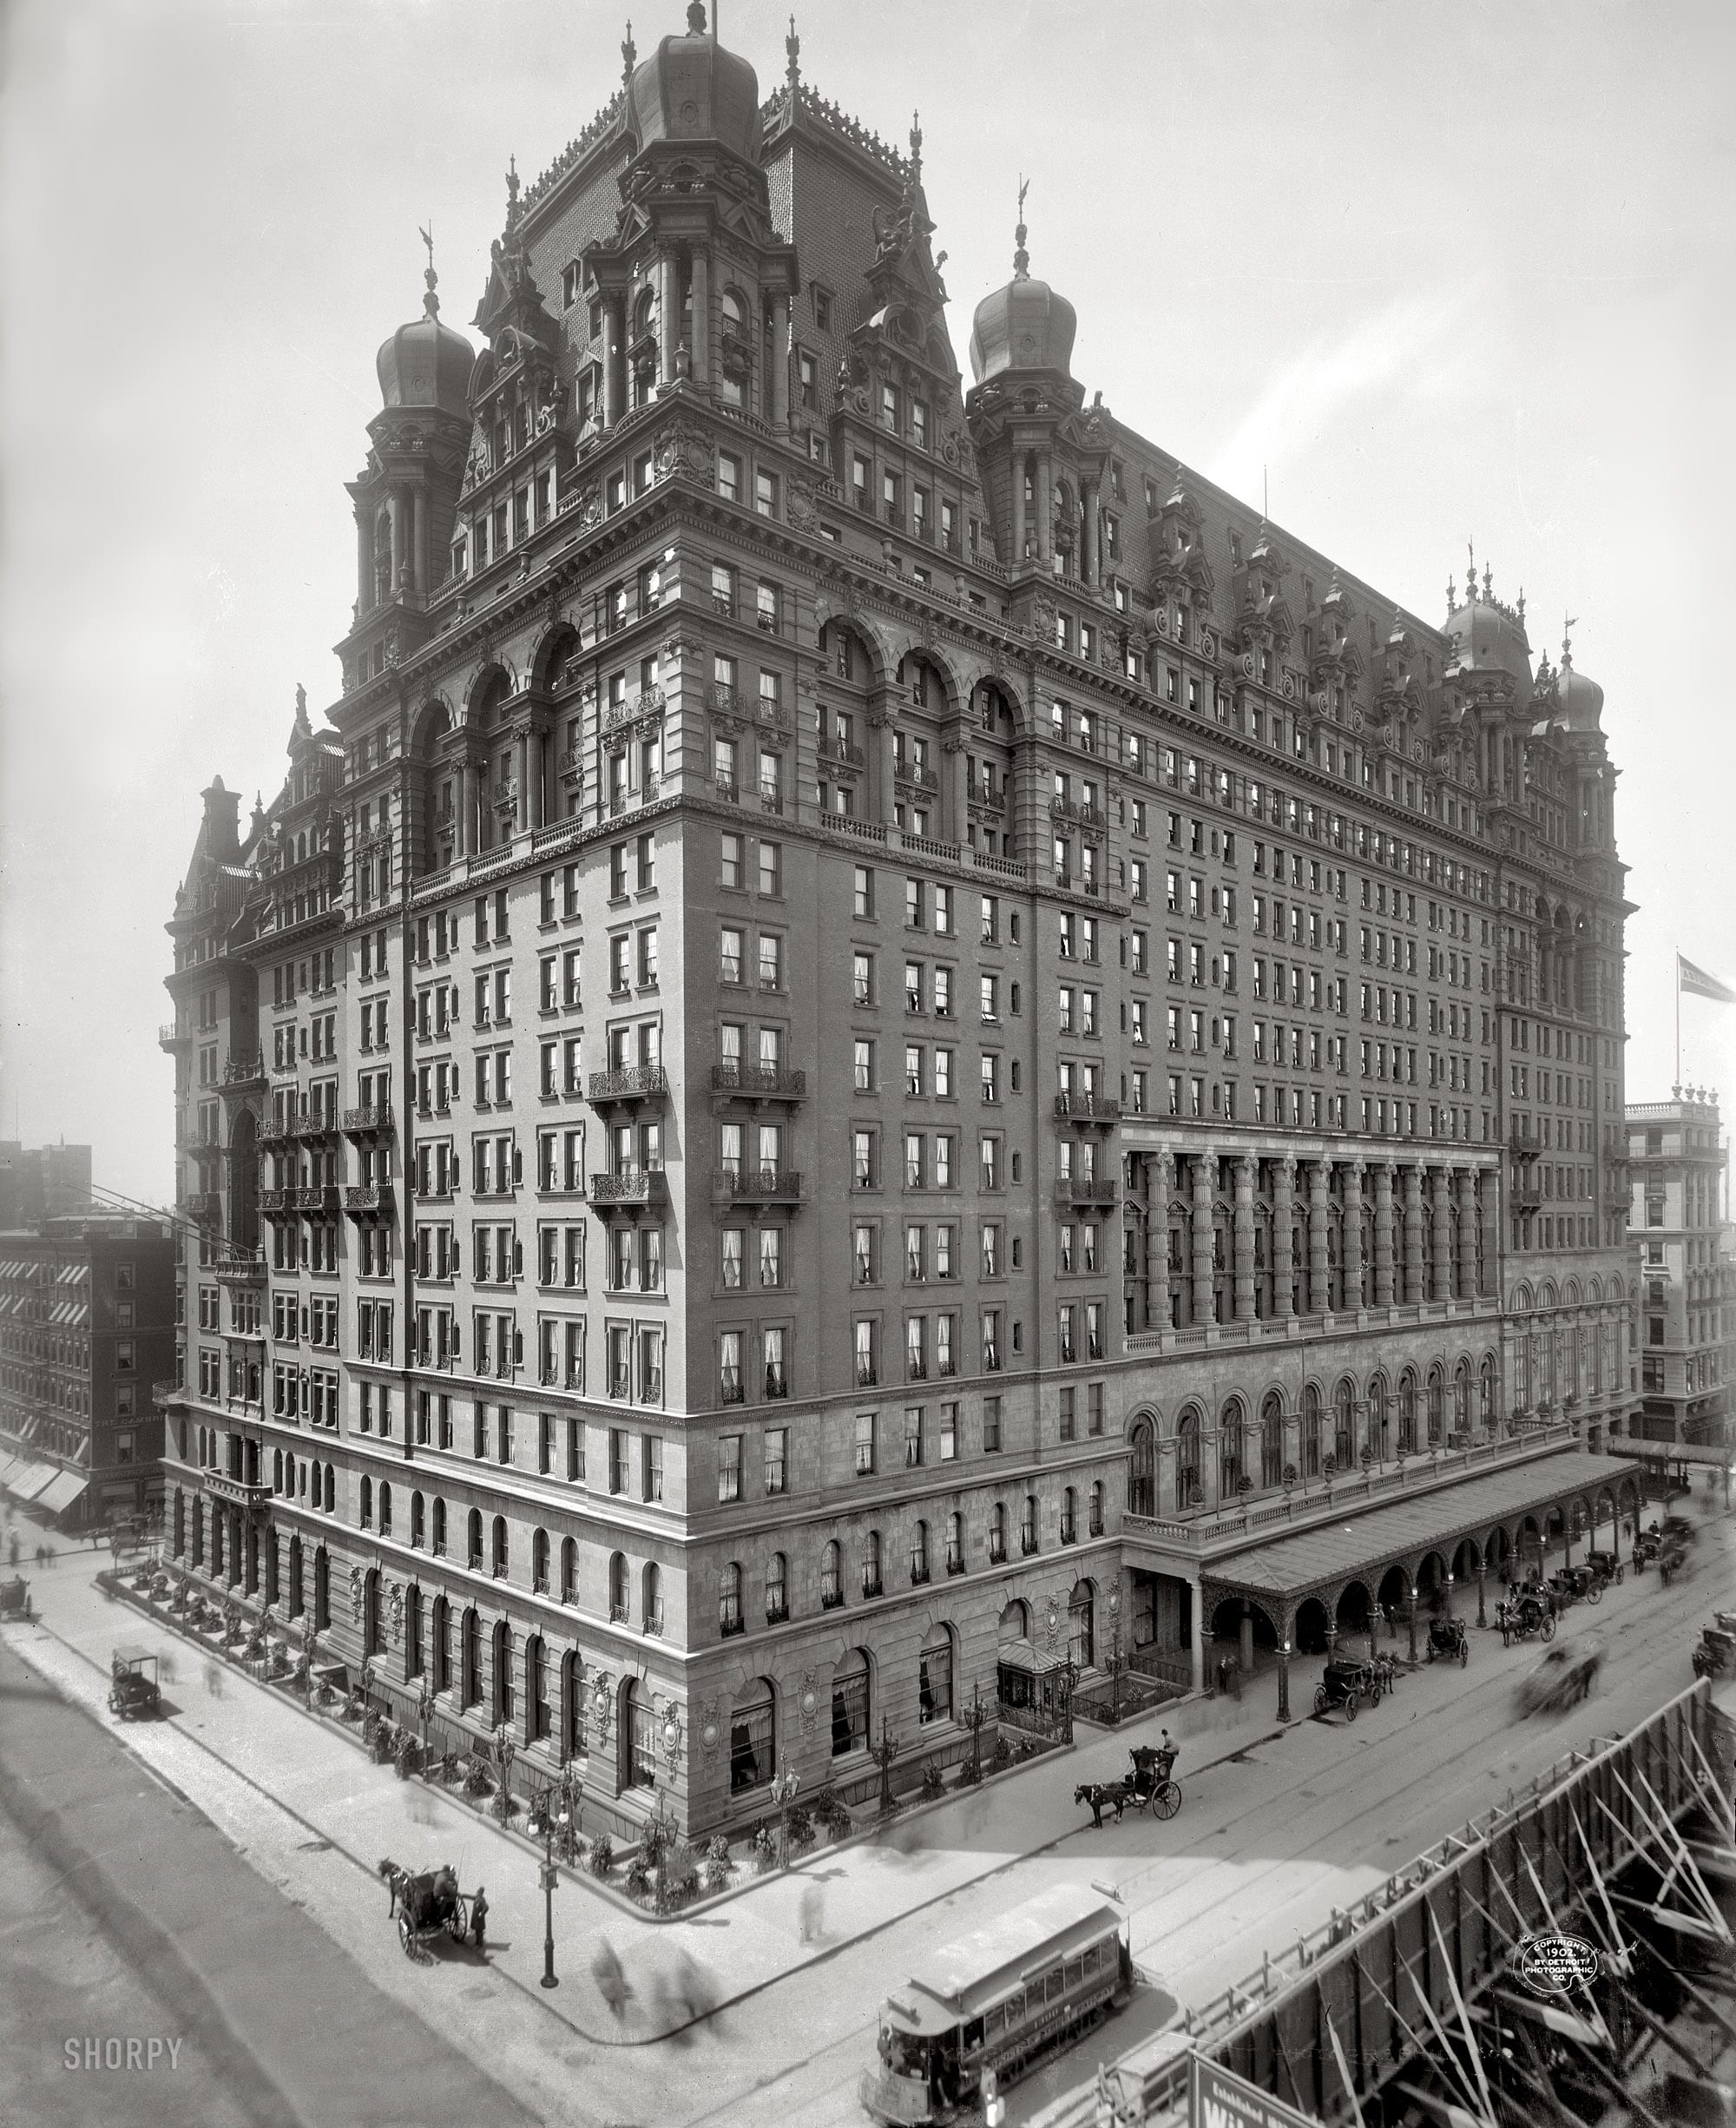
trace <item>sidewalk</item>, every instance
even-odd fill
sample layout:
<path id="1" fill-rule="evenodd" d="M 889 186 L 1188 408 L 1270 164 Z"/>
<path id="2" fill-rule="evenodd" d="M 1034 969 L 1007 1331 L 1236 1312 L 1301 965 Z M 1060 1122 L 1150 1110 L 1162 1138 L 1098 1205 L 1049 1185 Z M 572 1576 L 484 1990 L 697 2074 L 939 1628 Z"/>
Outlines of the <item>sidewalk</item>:
<path id="1" fill-rule="evenodd" d="M 306 1715 L 281 1692 L 216 1664 L 209 1691 L 201 1649 L 93 1585 L 99 1557 L 62 1554 L 59 1565 L 32 1582 L 43 1624 L 3 1630 L 20 1655 L 106 1722 L 109 1650 L 124 1639 L 166 1657 L 167 1723 L 367 1875 L 361 1896 L 378 1900 L 381 1943 L 400 1956 L 387 1920 L 388 1894 L 374 1873 L 383 1856 L 417 1869 L 451 1860 L 465 1891 L 486 1885 L 490 1910 L 489 1972 L 523 1990 L 549 2013 L 596 2045 L 643 2045 L 857 1942 L 1020 1859 L 1091 1830 L 1090 1813 L 1072 1800 L 1077 1784 L 1120 1778 L 1132 1743 L 1153 1741 L 1166 1724 L 1182 1749 L 1176 1773 L 1186 1792 L 1189 1778 L 1276 1729 L 1276 1675 L 1248 1680 L 1242 1702 L 1183 1701 L 1110 1733 L 1080 1725 L 1076 1747 L 927 1808 L 908 1808 L 885 1828 L 843 1847 L 823 1846 L 792 1870 L 750 1881 L 736 1896 L 690 1920 L 660 1920 L 623 1911 L 577 1872 L 562 1869 L 555 1903 L 559 1990 L 542 1992 L 543 1914 L 537 1855 L 439 1789 L 372 1763 L 352 1740 Z M 625 2032 L 612 2016 L 588 1969 L 599 1939 L 606 1939 L 625 1963 L 677 1970 L 685 1956 L 716 1970 L 719 1927 L 728 1927 L 726 1991 L 706 2006 L 640 2002 L 635 2024 Z M 828 1930 L 822 1946 L 804 1943 L 803 1894 L 823 1881 Z M 164 1724 L 137 1723 L 122 1733 L 146 1762 Z"/>

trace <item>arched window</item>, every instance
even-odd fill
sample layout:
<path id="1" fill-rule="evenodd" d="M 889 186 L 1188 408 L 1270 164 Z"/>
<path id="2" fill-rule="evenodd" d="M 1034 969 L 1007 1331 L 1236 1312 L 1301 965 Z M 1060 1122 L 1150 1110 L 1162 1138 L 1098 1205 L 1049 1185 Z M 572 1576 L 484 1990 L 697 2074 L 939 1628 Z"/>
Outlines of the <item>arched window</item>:
<path id="1" fill-rule="evenodd" d="M 990 1509 L 990 1558 L 991 1563 L 1005 1563 L 1007 1553 L 1006 1511 L 1003 1504 L 996 1502 Z"/>
<path id="2" fill-rule="evenodd" d="M 382 1537 L 391 1537 L 392 1533 L 392 1506 L 391 1485 L 382 1480 L 378 1492 L 378 1531 Z"/>
<path id="3" fill-rule="evenodd" d="M 425 1535 L 425 1498 L 418 1489 L 412 1492 L 411 1514 L 411 1545 L 413 1549 L 423 1549 Z"/>
<path id="4" fill-rule="evenodd" d="M 1312 1480 L 1320 1476 L 1322 1451 L 1322 1414 L 1320 1393 L 1316 1385 L 1309 1384 L 1304 1389 L 1301 1427 L 1302 1474 L 1305 1480 Z"/>
<path id="5" fill-rule="evenodd" d="M 1261 1485 L 1266 1487 L 1276 1486 L 1282 1482 L 1284 1467 L 1284 1416 L 1282 1398 L 1277 1392 L 1271 1392 L 1262 1400 L 1260 1422 L 1261 1462 Z"/>
<path id="6" fill-rule="evenodd" d="M 1155 1463 L 1155 1428 L 1151 1419 L 1143 1416 L 1135 1421 L 1131 1433 L 1128 1511 L 1130 1515 L 1153 1517 L 1156 1512 Z"/>
<path id="7" fill-rule="evenodd" d="M 329 1631 L 331 1624 L 329 1558 L 323 1546 L 315 1554 L 314 1571 L 314 1620 L 316 1631 Z"/>
<path id="8" fill-rule="evenodd" d="M 526 1652 L 527 1740 L 535 1743 L 547 1738 L 550 1733 L 550 1727 L 545 1647 L 542 1636 L 536 1635 L 528 1640 Z"/>
<path id="9" fill-rule="evenodd" d="M 547 1531 L 540 1527 L 533 1532 L 532 1558 L 533 1591 L 539 1593 L 547 1593 L 549 1590 L 549 1541 Z"/>
<path id="10" fill-rule="evenodd" d="M 611 1555 L 609 1568 L 609 1601 L 611 1623 L 626 1624 L 628 1618 L 628 1577 L 627 1562 L 623 1554 L 617 1552 Z"/>
<path id="11" fill-rule="evenodd" d="M 1069 1486 L 1063 1489 L 1061 1521 L 1061 1540 L 1064 1545 L 1076 1542 L 1075 1489 Z"/>
<path id="12" fill-rule="evenodd" d="M 787 1565 L 786 1556 L 780 1552 L 773 1552 L 768 1564 L 766 1580 L 766 1614 L 768 1625 L 784 1622 L 788 1617 L 786 1576 Z"/>
<path id="13" fill-rule="evenodd" d="M 1220 1481 L 1220 1499 L 1227 1500 L 1236 1496 L 1243 1473 L 1243 1407 L 1239 1399 L 1232 1398 L 1222 1406 L 1219 1419 Z"/>
<path id="14" fill-rule="evenodd" d="M 578 1552 L 575 1539 L 569 1537 L 562 1538 L 561 1556 L 561 1601 L 565 1604 L 576 1604 L 578 1598 L 578 1585 L 577 1574 Z"/>
<path id="15" fill-rule="evenodd" d="M 562 1657 L 561 1665 L 561 1736 L 560 1754 L 563 1762 L 580 1756 L 588 1756 L 588 1737 L 583 1712 L 583 1683 L 582 1658 L 576 1650 L 569 1650 Z"/>
<path id="16" fill-rule="evenodd" d="M 1439 1366 L 1430 1367 L 1427 1380 L 1426 1399 L 1427 1445 L 1432 1447 L 1440 1446 L 1444 1433 L 1444 1379 Z"/>
<path id="17" fill-rule="evenodd" d="M 379 1575 L 378 1570 L 370 1569 L 365 1578 L 363 1587 L 363 1642 L 365 1657 L 371 1658 L 380 1654 L 385 1648 L 380 1612 Z"/>
<path id="18" fill-rule="evenodd" d="M 1496 1423 L 1496 1370 L 1494 1354 L 1487 1354 L 1482 1361 L 1479 1376 L 1479 1424 L 1485 1429 L 1492 1429 Z"/>
<path id="19" fill-rule="evenodd" d="M 774 1689 L 768 1678 L 753 1679 L 733 1707 L 730 1723 L 730 1785 L 732 1795 L 768 1783 L 776 1773 Z"/>
<path id="20" fill-rule="evenodd" d="M 823 1551 L 820 1576 L 820 1602 L 822 1610 L 838 1608 L 844 1601 L 841 1582 L 841 1549 L 837 1540 L 828 1540 Z"/>
<path id="21" fill-rule="evenodd" d="M 911 1585 L 922 1585 L 930 1580 L 928 1545 L 928 1524 L 919 1519 L 914 1526 L 910 1558 Z"/>
<path id="22" fill-rule="evenodd" d="M 1469 1360 L 1461 1359 L 1457 1366 L 1454 1377 L 1452 1430 L 1463 1443 L 1469 1434 L 1471 1424 L 1471 1374 Z"/>
<path id="23" fill-rule="evenodd" d="M 460 1705 L 467 1710 L 480 1702 L 481 1635 L 479 1617 L 474 1607 L 467 1607 L 462 1617 L 460 1640 Z"/>
<path id="24" fill-rule="evenodd" d="M 449 1690 L 451 1683 L 450 1619 L 449 1601 L 443 1594 L 435 1598 L 432 1615 L 433 1688 L 437 1693 Z"/>
<path id="25" fill-rule="evenodd" d="M 491 1640 L 494 1697 L 492 1726 L 496 1727 L 512 1723 L 514 1710 L 512 1639 L 510 1628 L 506 1620 L 498 1620 L 494 1627 Z"/>
<path id="26" fill-rule="evenodd" d="M 421 1592 L 418 1584 L 411 1584 L 406 1591 L 404 1607 L 404 1670 L 406 1678 L 420 1677 L 424 1673 L 423 1620 Z"/>
<path id="27" fill-rule="evenodd" d="M 1404 1454 L 1413 1453 L 1417 1446 L 1417 1421 L 1416 1377 L 1408 1368 L 1401 1376 L 1398 1392 L 1399 1453 Z"/>
<path id="28" fill-rule="evenodd" d="M 1369 1393 L 1369 1445 L 1377 1458 L 1384 1460 L 1391 1452 L 1391 1398 L 1384 1373 L 1377 1372 L 1371 1380 Z"/>
<path id="29" fill-rule="evenodd" d="M 953 1663 L 950 1634 L 943 1624 L 931 1629 L 919 1652 L 918 1698 L 919 1723 L 923 1725 L 951 1719 Z"/>
<path id="30" fill-rule="evenodd" d="M 360 1527 L 365 1530 L 372 1527 L 373 1486 L 372 1479 L 365 1473 L 360 1479 L 358 1519 Z"/>
<path id="31" fill-rule="evenodd" d="M 444 1557 L 447 1550 L 447 1508 L 444 1499 L 437 1496 L 432 1503 L 431 1549 L 436 1557 Z"/>
<path id="32" fill-rule="evenodd" d="M 719 1611 L 720 1631 L 722 1636 L 730 1637 L 744 1630 L 741 1600 L 741 1571 L 739 1563 L 729 1562 L 723 1567 L 720 1578 Z"/>
<path id="33" fill-rule="evenodd" d="M 654 1562 L 646 1564 L 642 1575 L 643 1615 L 643 1631 L 648 1635 L 661 1636 L 664 1629 L 664 1617 L 659 1566 Z"/>
<path id="34" fill-rule="evenodd" d="M 497 1515 L 492 1519 L 491 1572 L 494 1578 L 504 1578 L 508 1571 L 508 1525 L 504 1517 Z"/>
<path id="35" fill-rule="evenodd" d="M 838 1757 L 866 1749 L 869 1742 L 870 1707 L 870 1676 L 867 1655 L 860 1650 L 852 1650 L 834 1668 L 832 1689 L 832 1756 Z"/>
<path id="36" fill-rule="evenodd" d="M 1202 1421 L 1199 1407 L 1190 1406 L 1179 1418 L 1176 1433 L 1177 1502 L 1179 1508 L 1196 1507 L 1203 1504 L 1200 1459 Z"/>
<path id="37" fill-rule="evenodd" d="M 964 1567 L 963 1518 L 961 1513 L 954 1512 L 948 1516 L 946 1540 L 946 1571 L 950 1575 L 962 1572 Z"/>
<path id="38" fill-rule="evenodd" d="M 631 1787 L 654 1787 L 656 1777 L 656 1722 L 654 1704 L 648 1689 L 630 1677 L 623 1687 L 621 1705 L 623 1785 Z"/>
<path id="39" fill-rule="evenodd" d="M 1073 1587 L 1069 1598 L 1069 1651 L 1073 1661 L 1081 1670 L 1095 1666 L 1095 1584 L 1088 1579 L 1081 1579 Z"/>
<path id="40" fill-rule="evenodd" d="M 1033 1493 L 1025 1495 L 1021 1525 L 1021 1547 L 1023 1555 L 1029 1557 L 1036 1553 L 1038 1547 L 1038 1498 Z"/>
<path id="41" fill-rule="evenodd" d="M 878 1532 L 870 1530 L 865 1536 L 862 1571 L 862 1586 L 865 1598 L 878 1597 L 882 1591 L 880 1540 Z"/>
<path id="42" fill-rule="evenodd" d="M 467 1554 L 468 1565 L 472 1571 L 481 1571 L 483 1565 L 483 1519 L 480 1509 L 472 1507 L 469 1512 L 467 1521 Z"/>
<path id="43" fill-rule="evenodd" d="M 273 1492 L 279 1495 L 283 1492 L 284 1454 L 279 1447 L 273 1452 Z M 178 1543 L 175 1548 L 178 1553 L 180 1547 Z"/>

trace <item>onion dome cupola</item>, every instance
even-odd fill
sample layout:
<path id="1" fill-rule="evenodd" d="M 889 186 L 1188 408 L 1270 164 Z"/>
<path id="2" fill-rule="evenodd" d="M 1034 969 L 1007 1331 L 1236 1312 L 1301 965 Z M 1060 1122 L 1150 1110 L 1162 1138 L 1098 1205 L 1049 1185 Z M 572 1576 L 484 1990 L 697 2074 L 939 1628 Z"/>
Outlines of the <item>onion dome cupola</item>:
<path id="1" fill-rule="evenodd" d="M 688 6 L 687 32 L 663 37 L 653 56 L 633 69 L 627 89 L 630 121 L 641 149 L 657 142 L 716 142 L 746 161 L 758 162 L 762 133 L 756 71 L 746 60 L 723 49 L 707 27 L 706 10 L 700 0 Z"/>
<path id="2" fill-rule="evenodd" d="M 1074 306 L 1042 280 L 1030 278 L 1023 209 L 1026 187 L 1021 187 L 1013 280 L 979 303 L 974 316 L 969 351 L 974 378 L 978 385 L 1012 372 L 1049 372 L 1070 379 L 1070 359 L 1078 323 Z"/>
<path id="3" fill-rule="evenodd" d="M 1449 643 L 1446 678 L 1464 684 L 1492 684 L 1515 710 L 1525 708 L 1532 695 L 1531 657 L 1524 624 L 1522 596 L 1516 609 L 1496 599 L 1492 588 L 1492 571 L 1486 567 L 1479 589 L 1473 560 L 1467 574 L 1465 599 L 1462 604 L 1450 596 L 1450 611 L 1442 630 Z"/>
<path id="4" fill-rule="evenodd" d="M 377 356 L 377 372 L 385 409 L 430 409 L 469 419 L 469 387 L 476 352 L 466 335 L 441 323 L 431 246 L 431 262 L 426 271 L 423 317 L 399 327 L 381 346 Z"/>
<path id="5" fill-rule="evenodd" d="M 1561 714 L 1569 733 L 1601 734 L 1601 715 L 1604 697 L 1601 687 L 1575 668 L 1572 659 L 1570 634 L 1564 633 L 1561 666 L 1555 683 Z"/>

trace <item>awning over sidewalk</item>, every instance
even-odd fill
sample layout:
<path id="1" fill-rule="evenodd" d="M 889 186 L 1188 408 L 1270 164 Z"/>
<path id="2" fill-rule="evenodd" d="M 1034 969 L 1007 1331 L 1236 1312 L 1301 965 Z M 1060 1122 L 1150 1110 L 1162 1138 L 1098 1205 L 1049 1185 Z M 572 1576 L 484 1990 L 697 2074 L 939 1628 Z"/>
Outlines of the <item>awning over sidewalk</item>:
<path id="1" fill-rule="evenodd" d="M 1588 1496 L 1634 1482 L 1629 1466 L 1576 1450 L 1545 1457 L 1513 1469 L 1489 1473 L 1265 1543 L 1202 1568 L 1201 1581 L 1283 1604 L 1430 1550 L 1450 1552 L 1462 1538 L 1545 1510 L 1577 1493 Z"/>
<path id="2" fill-rule="evenodd" d="M 6 1482 L 17 1500 L 26 1503 L 32 1502 L 57 1473 L 57 1466 L 40 1462 L 30 1462 L 21 1466 Z"/>
<path id="3" fill-rule="evenodd" d="M 36 1505 L 57 1516 L 63 1513 L 82 1495 L 89 1482 L 88 1473 L 76 1470 L 61 1470 L 56 1472 L 48 1485 L 36 1498 Z"/>

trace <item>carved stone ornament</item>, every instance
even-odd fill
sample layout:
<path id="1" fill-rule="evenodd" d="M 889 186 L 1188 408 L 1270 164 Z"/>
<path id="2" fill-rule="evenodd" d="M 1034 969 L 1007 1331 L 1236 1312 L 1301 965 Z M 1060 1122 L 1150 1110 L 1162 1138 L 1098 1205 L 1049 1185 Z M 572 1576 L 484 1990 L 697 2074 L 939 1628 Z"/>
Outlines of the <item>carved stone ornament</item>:
<path id="1" fill-rule="evenodd" d="M 715 485 L 715 448 L 710 437 L 698 426 L 679 417 L 658 432 L 653 442 L 657 478 L 682 477 L 708 488 Z"/>
<path id="2" fill-rule="evenodd" d="M 608 1672 L 600 1670 L 594 1673 L 591 1685 L 590 1698 L 591 1716 L 599 1743 L 606 1744 L 609 1729 L 613 1703 L 613 1696 Z"/>
<path id="3" fill-rule="evenodd" d="M 721 1741 L 721 1725 L 716 1702 L 707 1702 L 701 1710 L 700 1740 L 703 1754 L 707 1762 L 715 1762 Z"/>
<path id="4" fill-rule="evenodd" d="M 401 1644 L 404 1614 L 404 1592 L 401 1584 L 394 1581 L 388 1584 L 388 1605 L 391 1641 L 395 1646 Z"/>
<path id="5" fill-rule="evenodd" d="M 683 1732 L 679 1705 L 672 1699 L 666 1699 L 660 1705 L 658 1710 L 658 1735 L 667 1764 L 672 1772 L 680 1765 Z"/>
<path id="6" fill-rule="evenodd" d="M 602 491 L 600 484 L 595 480 L 583 484 L 580 489 L 575 507 L 582 524 L 588 526 L 599 521 L 602 515 Z"/>
<path id="7" fill-rule="evenodd" d="M 1049 1601 L 1047 1617 L 1047 1635 L 1051 1648 L 1057 1643 L 1060 1635 L 1062 1615 L 1059 1599 L 1052 1595 Z"/>
<path id="8" fill-rule="evenodd" d="M 866 614 L 866 601 L 861 587 L 854 578 L 846 578 L 843 587 L 844 608 L 845 614 L 853 619 L 859 619 Z"/>
<path id="9" fill-rule="evenodd" d="M 824 629 L 833 616 L 834 609 L 832 601 L 828 596 L 822 593 L 815 596 L 813 608 L 816 629 Z"/>
<path id="10" fill-rule="evenodd" d="M 812 528 L 817 515 L 816 492 L 812 483 L 801 476 L 791 475 L 787 481 L 786 493 L 786 511 L 789 523 L 800 530 Z"/>
<path id="11" fill-rule="evenodd" d="M 955 755 L 963 751 L 967 743 L 965 734 L 960 727 L 950 727 L 943 738 L 942 744 L 944 753 L 950 755 Z"/>
<path id="12" fill-rule="evenodd" d="M 799 1702 L 799 1710 L 804 1734 L 812 1736 L 817 1729 L 819 1708 L 819 1697 L 816 1671 L 810 1670 L 804 1676 Z"/>
<path id="13" fill-rule="evenodd" d="M 1055 637 L 1058 611 L 1055 601 L 1045 594 L 1039 594 L 1033 602 L 1032 613 L 1033 631 L 1042 640 L 1052 643 Z"/>
<path id="14" fill-rule="evenodd" d="M 358 1565 L 352 1565 L 349 1571 L 350 1592 L 352 1622 L 358 1624 L 362 1619 L 363 1604 L 363 1582 L 362 1571 Z"/>
<path id="15" fill-rule="evenodd" d="M 924 649 L 931 653 L 936 650 L 939 638 L 939 632 L 935 616 L 931 611 L 924 609 L 919 618 L 917 634 L 917 641 Z"/>

